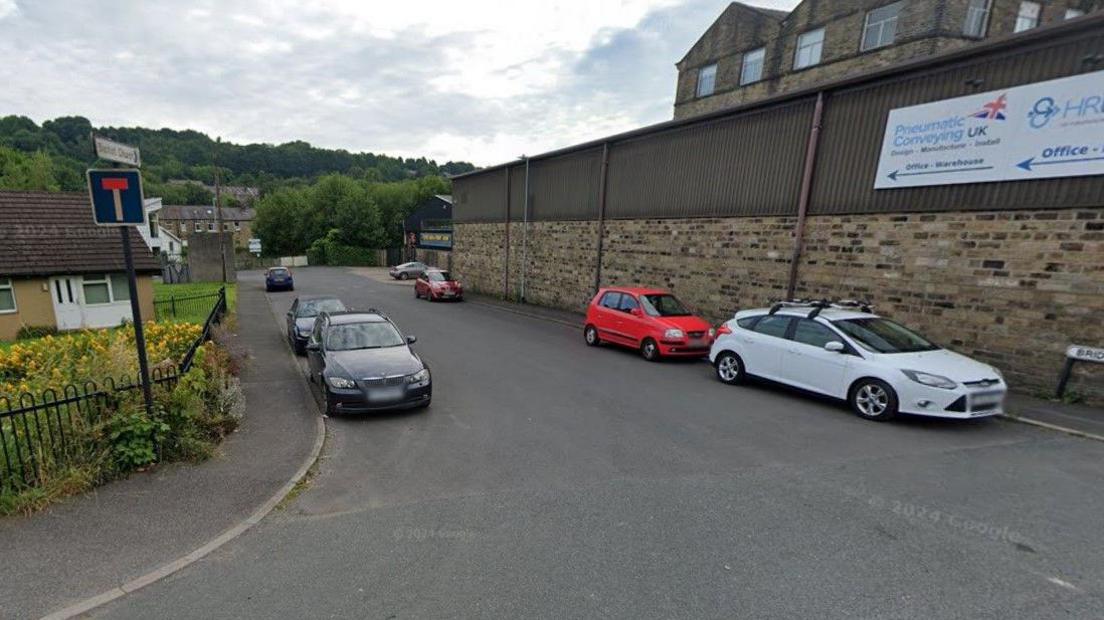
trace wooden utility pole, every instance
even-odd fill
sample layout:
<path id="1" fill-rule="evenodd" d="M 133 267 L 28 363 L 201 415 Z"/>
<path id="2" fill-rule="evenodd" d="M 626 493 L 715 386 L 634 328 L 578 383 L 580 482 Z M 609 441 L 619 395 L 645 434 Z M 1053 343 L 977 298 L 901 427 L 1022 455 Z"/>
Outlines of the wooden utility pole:
<path id="1" fill-rule="evenodd" d="M 224 228 L 221 213 L 220 186 L 220 178 L 217 155 L 218 155 L 218 147 L 221 141 L 221 137 L 217 137 L 213 150 L 214 179 L 215 195 L 215 202 L 216 232 L 218 236 L 222 277 L 222 282 L 227 282 L 226 250 L 225 243 Z"/>

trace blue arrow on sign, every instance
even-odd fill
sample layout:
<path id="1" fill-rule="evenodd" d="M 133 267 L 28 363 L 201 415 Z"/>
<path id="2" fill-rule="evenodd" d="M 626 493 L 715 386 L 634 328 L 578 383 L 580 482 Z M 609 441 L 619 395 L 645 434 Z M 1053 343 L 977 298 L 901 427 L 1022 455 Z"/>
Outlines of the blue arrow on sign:
<path id="1" fill-rule="evenodd" d="M 1104 157 L 1097 157 L 1062 160 L 1039 162 L 1034 162 L 1035 158 L 1032 157 L 1016 165 L 1020 168 L 1027 171 L 1033 171 L 1033 166 L 1054 165 L 1072 163 L 1078 163 L 1083 162 L 1104 160 Z"/>
<path id="2" fill-rule="evenodd" d="M 959 172 L 989 170 L 993 168 L 993 166 L 984 166 L 982 167 L 978 167 L 960 168 L 944 170 L 927 171 L 907 173 L 903 173 L 898 170 L 896 170 L 887 176 L 892 180 L 897 181 L 898 177 L 940 174 L 945 174 Z"/>

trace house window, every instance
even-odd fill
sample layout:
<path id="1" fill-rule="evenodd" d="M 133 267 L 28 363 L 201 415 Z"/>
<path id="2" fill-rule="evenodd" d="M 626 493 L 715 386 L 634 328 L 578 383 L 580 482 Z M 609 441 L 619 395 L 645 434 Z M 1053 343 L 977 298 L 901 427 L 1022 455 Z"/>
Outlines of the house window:
<path id="1" fill-rule="evenodd" d="M 91 274 L 83 277 L 82 285 L 85 304 L 104 304 L 130 300 L 128 280 L 126 274 Z"/>
<path id="2" fill-rule="evenodd" d="M 1065 11 L 1064 18 L 1068 20 L 1083 16 L 1085 13 L 1082 9 L 1070 8 Z"/>
<path id="3" fill-rule="evenodd" d="M 800 69 L 818 64 L 821 60 L 822 51 L 825 33 L 825 29 L 821 28 L 800 35 L 797 40 L 797 46 L 795 54 L 794 69 Z"/>
<path id="4" fill-rule="evenodd" d="M 970 0 L 967 9 L 966 18 L 963 31 L 966 36 L 981 38 L 985 37 L 991 9 L 991 0 Z"/>
<path id="5" fill-rule="evenodd" d="M 149 222 L 149 230 L 151 238 L 158 238 L 159 234 L 158 229 L 158 216 L 154 213 L 150 213 L 148 218 Z"/>
<path id="6" fill-rule="evenodd" d="M 223 230 L 226 231 L 230 231 L 231 227 L 231 223 L 227 222 L 223 222 Z"/>
<path id="7" fill-rule="evenodd" d="M 715 90 L 715 83 L 717 68 L 717 64 L 713 64 L 699 69 L 697 82 L 696 93 L 696 97 L 705 97 L 713 94 Z"/>
<path id="8" fill-rule="evenodd" d="M 194 228 L 195 232 L 202 232 L 202 223 L 198 221 L 197 220 L 194 224 Z"/>
<path id="9" fill-rule="evenodd" d="M 208 222 L 208 232 L 215 232 L 216 230 L 216 223 L 214 222 Z"/>
<path id="10" fill-rule="evenodd" d="M 240 232 L 241 230 L 241 226 L 240 222 L 236 221 L 234 223 L 234 228 L 235 232 Z"/>
<path id="11" fill-rule="evenodd" d="M 862 50 L 866 51 L 890 45 L 894 42 L 899 15 L 904 3 L 903 0 L 867 12 L 862 41 Z"/>
<path id="12" fill-rule="evenodd" d="M 0 313 L 13 313 L 17 310 L 13 284 L 11 278 L 0 278 Z"/>
<path id="13" fill-rule="evenodd" d="M 1022 1 L 1020 4 L 1019 10 L 1015 24 L 1014 32 L 1020 32 L 1032 29 L 1038 26 L 1041 9 L 1041 5 L 1037 2 Z"/>
<path id="14" fill-rule="evenodd" d="M 762 80 L 763 69 L 765 56 L 765 48 L 761 48 L 747 52 L 744 55 L 740 81 L 741 85 L 745 85 Z"/>
<path id="15" fill-rule="evenodd" d="M 179 225 L 179 230 L 182 234 L 187 232 L 187 223 L 185 222 L 180 222 Z"/>

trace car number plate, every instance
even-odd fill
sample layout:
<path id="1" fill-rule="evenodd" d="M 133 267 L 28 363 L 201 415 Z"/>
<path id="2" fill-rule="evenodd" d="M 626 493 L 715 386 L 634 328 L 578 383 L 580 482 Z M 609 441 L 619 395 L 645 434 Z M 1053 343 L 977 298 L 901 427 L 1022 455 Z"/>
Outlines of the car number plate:
<path id="1" fill-rule="evenodd" d="M 382 402 L 398 400 L 402 398 L 404 394 L 402 385 L 401 386 L 385 387 L 370 389 L 368 392 L 368 400 L 375 402 Z"/>
<path id="2" fill-rule="evenodd" d="M 998 405 L 1002 403 L 1004 398 L 1004 392 L 996 392 L 994 393 L 984 393 L 974 394 L 971 398 L 971 408 L 983 406 Z"/>

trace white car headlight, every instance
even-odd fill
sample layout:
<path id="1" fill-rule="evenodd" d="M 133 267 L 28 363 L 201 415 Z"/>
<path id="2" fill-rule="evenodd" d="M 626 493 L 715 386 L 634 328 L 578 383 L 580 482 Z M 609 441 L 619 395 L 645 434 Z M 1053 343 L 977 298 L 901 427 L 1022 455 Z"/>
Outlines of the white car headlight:
<path id="1" fill-rule="evenodd" d="M 669 340 L 677 340 L 685 338 L 685 333 L 680 329 L 667 329 L 664 334 L 664 339 Z"/>
<path id="2" fill-rule="evenodd" d="M 957 387 L 957 383 L 949 378 L 925 372 L 912 370 L 902 370 L 903 374 L 914 381 L 929 386 L 944 389 L 953 389 Z"/>
<path id="3" fill-rule="evenodd" d="M 407 377 L 407 382 L 413 387 L 422 387 L 429 384 L 430 376 L 428 369 L 423 369 Z"/>
<path id="4" fill-rule="evenodd" d="M 1003 374 L 999 369 L 995 367 L 991 367 L 991 368 L 996 375 L 1002 382 L 1006 382 Z"/>
<path id="5" fill-rule="evenodd" d="M 350 389 L 355 388 L 356 385 L 354 381 L 347 378 L 332 376 L 328 377 L 328 381 L 332 387 L 339 389 Z"/>

